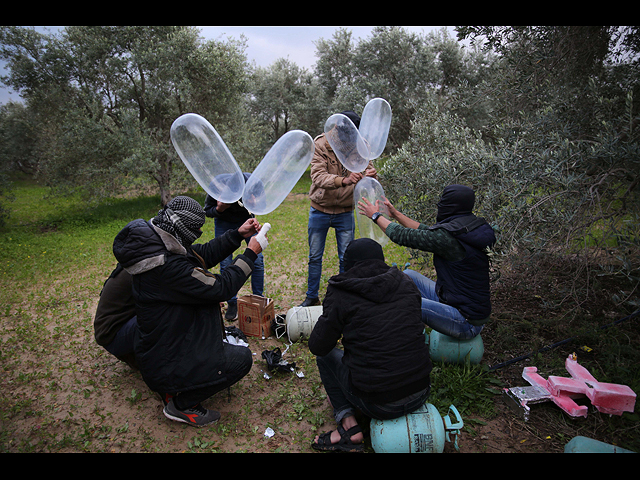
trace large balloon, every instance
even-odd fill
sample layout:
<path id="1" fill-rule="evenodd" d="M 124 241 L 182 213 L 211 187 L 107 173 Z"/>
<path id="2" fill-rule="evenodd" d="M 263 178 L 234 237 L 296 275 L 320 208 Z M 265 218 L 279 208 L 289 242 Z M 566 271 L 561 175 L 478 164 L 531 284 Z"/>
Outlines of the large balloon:
<path id="1" fill-rule="evenodd" d="M 173 145 L 182 160 L 195 179 L 209 195 L 219 201 L 230 204 L 235 202 L 241 198 L 245 187 L 244 177 L 235 159 L 220 136 L 207 120 L 197 114 L 189 113 L 182 116 L 175 120 L 171 127 L 170 134 Z"/>
<path id="2" fill-rule="evenodd" d="M 376 201 L 379 201 L 379 211 L 385 218 L 389 219 L 388 209 L 383 203 L 386 199 L 383 188 L 379 182 L 371 177 L 365 177 L 356 184 L 354 191 L 354 200 L 356 205 L 361 199 L 366 198 L 370 203 L 375 205 Z M 356 207 L 356 216 L 359 232 L 361 238 L 369 238 L 376 241 L 383 247 L 388 243 L 389 239 L 385 233 L 371 219 L 364 215 L 360 214 Z"/>
<path id="3" fill-rule="evenodd" d="M 242 198 L 243 204 L 248 211 L 256 215 L 265 215 L 276 209 L 291 191 L 309 166 L 313 155 L 315 146 L 313 140 L 309 134 L 300 130 L 294 130 L 286 133 L 274 144 L 247 181 Z"/>
<path id="4" fill-rule="evenodd" d="M 369 160 L 373 160 L 379 157 L 382 153 L 386 145 L 391 123 L 392 112 L 389 103 L 385 100 L 381 98 L 375 98 L 368 102 L 364 109 L 359 127 L 360 134 L 366 141 L 367 148 L 360 151 L 360 155 Z M 365 143 L 358 143 L 359 148 Z"/>
<path id="5" fill-rule="evenodd" d="M 326 138 L 342 164 L 351 172 L 362 172 L 367 168 L 369 161 L 376 159 L 381 155 L 385 148 L 390 128 L 392 115 L 389 103 L 381 98 L 373 98 L 364 109 L 358 129 L 349 118 L 342 114 L 333 114 L 325 123 L 324 130 Z"/>
<path id="6" fill-rule="evenodd" d="M 365 141 L 351 120 L 346 116 L 342 114 L 333 114 L 326 122 L 324 128 L 325 135 L 330 145 L 334 151 L 337 157 L 347 170 L 358 173 L 364 171 L 367 167 L 369 162 L 368 158 L 362 156 L 360 152 L 368 152 L 368 147 Z"/>

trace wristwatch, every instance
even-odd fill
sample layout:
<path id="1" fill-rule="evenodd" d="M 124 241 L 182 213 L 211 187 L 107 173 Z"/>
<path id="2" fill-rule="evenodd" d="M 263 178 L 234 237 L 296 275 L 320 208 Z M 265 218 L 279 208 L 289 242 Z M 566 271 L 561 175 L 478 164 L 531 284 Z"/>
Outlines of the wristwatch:
<path id="1" fill-rule="evenodd" d="M 371 219 L 373 222 L 377 224 L 377 221 L 381 214 L 380 212 L 376 212 L 372 215 Z"/>

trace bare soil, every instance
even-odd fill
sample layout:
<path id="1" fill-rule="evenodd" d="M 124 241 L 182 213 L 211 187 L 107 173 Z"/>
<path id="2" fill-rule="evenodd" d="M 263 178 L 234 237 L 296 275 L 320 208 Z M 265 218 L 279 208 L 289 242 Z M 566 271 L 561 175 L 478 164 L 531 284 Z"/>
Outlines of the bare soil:
<path id="1" fill-rule="evenodd" d="M 289 344 L 286 338 L 249 338 L 249 347 L 255 356 L 251 372 L 228 392 L 222 392 L 205 402 L 205 406 L 221 412 L 223 418 L 215 425 L 198 429 L 168 420 L 163 416 L 161 399 L 146 387 L 139 372 L 113 357 L 95 343 L 91 324 L 98 298 L 89 301 L 79 291 L 72 299 L 85 319 L 66 332 L 52 317 L 47 324 L 51 335 L 42 345 L 25 348 L 20 355 L 21 381 L 5 371 L 1 383 L 3 400 L 0 421 L 0 446 L 3 452 L 279 452 L 306 453 L 314 452 L 310 445 L 315 435 L 335 428 L 330 407 L 320 381 L 314 357 L 303 342 Z M 559 453 L 575 434 L 587 435 L 606 429 L 607 417 L 591 410 L 587 419 L 571 420 L 552 404 L 533 405 L 530 421 L 526 422 L 497 396 L 495 400 L 496 415 L 491 418 L 465 418 L 465 428 L 458 441 L 459 451 L 448 442 L 444 453 Z M 275 314 L 282 314 L 303 300 L 306 287 L 306 265 L 292 265 L 286 260 L 269 264 L 270 291 L 282 291 Z M 515 313 L 536 317 L 536 291 L 524 295 L 502 291 L 496 297 L 495 310 L 498 317 L 506 318 Z M 279 347 L 287 361 L 296 364 L 296 373 L 270 373 L 260 354 Z M 523 386 L 522 367 L 535 364 L 533 359 L 527 359 L 496 371 L 506 386 Z M 488 324 L 484 334 L 486 355 L 482 362 L 494 366 L 502 359 L 495 340 L 498 322 Z M 29 303 L 11 306 L 11 315 L 29 317 Z M 41 301 L 47 301 L 52 284 L 40 293 Z M 563 359 L 569 350 L 559 349 L 551 354 Z M 523 353 L 515 348 L 506 355 L 513 358 Z M 239 295 L 251 293 L 246 285 Z M 273 436 L 264 435 L 268 428 L 273 429 Z M 366 433 L 367 419 L 360 419 Z M 52 294 L 50 302 L 58 302 Z"/>

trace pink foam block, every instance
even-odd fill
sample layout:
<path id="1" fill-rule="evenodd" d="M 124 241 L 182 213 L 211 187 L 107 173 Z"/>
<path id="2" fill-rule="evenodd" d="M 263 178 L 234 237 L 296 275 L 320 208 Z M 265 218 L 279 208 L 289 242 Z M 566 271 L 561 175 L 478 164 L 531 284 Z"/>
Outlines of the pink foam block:
<path id="1" fill-rule="evenodd" d="M 636 395 L 631 388 L 625 385 L 598 382 L 584 367 L 578 364 L 575 356 L 569 355 L 565 362 L 566 369 L 570 374 L 573 379 L 583 383 L 585 387 L 582 393 L 586 395 L 594 406 L 602 413 L 621 415 L 625 411 L 633 413 L 636 399 Z"/>
<path id="2" fill-rule="evenodd" d="M 572 395 L 565 394 L 557 395 L 549 385 L 549 382 L 539 375 L 536 367 L 525 367 L 522 376 L 532 385 L 540 386 L 546 390 L 551 394 L 551 400 L 564 411 L 571 416 L 576 417 L 587 417 L 587 407 L 576 404 L 572 398 Z"/>
<path id="3" fill-rule="evenodd" d="M 636 396 L 632 389 L 625 385 L 605 383 L 598 382 L 587 369 L 577 363 L 575 355 L 569 355 L 565 363 L 566 368 L 572 378 L 550 376 L 547 381 L 539 375 L 536 367 L 525 367 L 522 376 L 532 385 L 540 386 L 548 391 L 551 395 L 551 399 L 561 408 L 571 416 L 587 416 L 587 407 L 578 405 L 572 400 L 585 395 L 595 407 L 602 413 L 621 415 L 625 411 L 630 412 L 634 411 Z"/>

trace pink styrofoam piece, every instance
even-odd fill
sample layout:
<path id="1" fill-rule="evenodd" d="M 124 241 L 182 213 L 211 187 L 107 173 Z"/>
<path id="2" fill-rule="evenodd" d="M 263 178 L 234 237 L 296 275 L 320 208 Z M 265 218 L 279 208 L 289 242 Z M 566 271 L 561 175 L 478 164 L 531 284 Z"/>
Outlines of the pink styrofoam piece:
<path id="1" fill-rule="evenodd" d="M 585 417 L 587 416 L 587 407 L 576 404 L 569 395 L 556 395 L 549 386 L 549 382 L 539 375 L 536 367 L 525 367 L 522 376 L 526 380 L 532 385 L 539 386 L 548 391 L 551 395 L 551 400 L 564 411 L 571 416 L 576 417 L 580 416 Z"/>
<path id="2" fill-rule="evenodd" d="M 577 405 L 572 398 L 586 396 L 601 413 L 621 415 L 624 411 L 633 412 L 635 407 L 636 395 L 631 388 L 625 385 L 598 382 L 587 369 L 578 364 L 575 354 L 567 358 L 565 364 L 567 370 L 570 374 L 571 378 L 551 376 L 546 381 L 538 374 L 536 367 L 525 367 L 522 376 L 532 385 L 540 386 L 549 392 L 553 401 L 568 414 L 572 416 L 587 416 L 587 407 Z"/>
<path id="3" fill-rule="evenodd" d="M 566 360 L 565 365 L 572 378 L 583 381 L 585 388 L 584 393 L 598 410 L 603 413 L 621 415 L 624 411 L 633 412 L 635 407 L 636 395 L 631 388 L 625 385 L 598 382 L 585 368 L 577 363 L 577 359 L 574 355 L 570 355 Z"/>
<path id="4" fill-rule="evenodd" d="M 531 385 L 543 387 L 543 388 L 547 389 L 547 381 L 537 373 L 537 367 L 525 367 L 523 370 L 522 377 L 530 383 Z"/>

